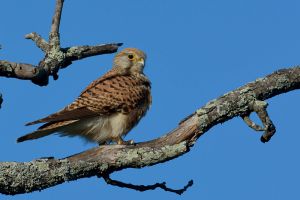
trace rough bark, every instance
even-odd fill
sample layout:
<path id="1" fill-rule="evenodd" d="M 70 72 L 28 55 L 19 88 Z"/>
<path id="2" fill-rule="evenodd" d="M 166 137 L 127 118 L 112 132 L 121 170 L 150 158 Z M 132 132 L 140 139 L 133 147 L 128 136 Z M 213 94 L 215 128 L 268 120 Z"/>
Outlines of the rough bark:
<path id="1" fill-rule="evenodd" d="M 300 67 L 297 67 L 279 70 L 263 78 L 260 78 L 207 103 L 207 104 L 183 120 L 176 128 L 165 135 L 154 140 L 133 145 L 106 145 L 91 149 L 86 151 L 66 158 L 60 159 L 48 158 L 50 159 L 40 159 L 29 162 L 0 162 L 0 192 L 4 194 L 16 194 L 30 192 L 51 187 L 64 182 L 92 176 L 105 177 L 109 174 L 127 168 L 140 168 L 168 161 L 188 152 L 199 137 L 208 131 L 211 127 L 236 117 L 240 117 L 244 118 L 252 112 L 260 113 L 260 117 L 264 126 L 258 130 L 264 131 L 262 138 L 263 143 L 268 141 L 275 132 L 275 128 L 268 115 L 266 109 L 267 104 L 263 101 L 278 95 L 300 88 Z"/>

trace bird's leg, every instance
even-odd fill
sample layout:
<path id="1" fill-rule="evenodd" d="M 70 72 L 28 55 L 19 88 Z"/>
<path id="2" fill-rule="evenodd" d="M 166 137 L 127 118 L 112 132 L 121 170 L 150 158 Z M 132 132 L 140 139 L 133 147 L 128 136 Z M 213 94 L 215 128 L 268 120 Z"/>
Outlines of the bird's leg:
<path id="1" fill-rule="evenodd" d="M 121 138 L 123 137 L 118 137 L 113 140 L 119 145 L 130 145 L 134 144 L 134 141 L 132 140 L 125 141 Z"/>

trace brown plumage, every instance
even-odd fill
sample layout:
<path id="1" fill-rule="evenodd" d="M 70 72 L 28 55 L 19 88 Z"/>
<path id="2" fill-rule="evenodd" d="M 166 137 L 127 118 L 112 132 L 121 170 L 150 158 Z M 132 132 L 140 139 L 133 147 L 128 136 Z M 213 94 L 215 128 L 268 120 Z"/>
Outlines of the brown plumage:
<path id="1" fill-rule="evenodd" d="M 139 121 L 146 113 L 151 103 L 150 82 L 147 77 L 143 74 L 144 64 L 146 56 L 142 51 L 134 48 L 127 48 L 117 54 L 114 60 L 113 68 L 103 76 L 91 83 L 80 95 L 75 101 L 59 111 L 44 118 L 31 122 L 25 125 L 31 125 L 39 123 L 46 123 L 35 131 L 17 139 L 18 142 L 40 138 L 56 132 L 64 136 L 81 136 L 88 140 L 96 142 L 100 144 L 108 143 L 112 141 L 121 144 L 133 143 L 133 141 L 126 142 L 122 139 Z"/>

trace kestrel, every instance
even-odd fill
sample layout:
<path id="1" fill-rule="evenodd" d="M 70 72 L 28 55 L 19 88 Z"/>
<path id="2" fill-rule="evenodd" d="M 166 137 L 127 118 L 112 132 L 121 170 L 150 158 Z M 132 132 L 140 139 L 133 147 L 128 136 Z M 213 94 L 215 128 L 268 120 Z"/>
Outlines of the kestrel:
<path id="1" fill-rule="evenodd" d="M 145 53 L 138 49 L 134 48 L 126 48 L 120 52 L 115 56 L 112 69 L 104 75 L 91 83 L 80 95 L 75 101 L 59 111 L 44 118 L 31 122 L 25 125 L 31 125 L 39 123 L 45 123 L 35 131 L 17 139 L 18 142 L 35 139 L 49 135 L 53 133 L 57 133 L 63 136 L 80 136 L 88 140 L 103 144 L 114 142 L 118 144 L 132 144 L 133 140 L 125 141 L 122 139 L 139 121 L 146 113 L 151 103 L 151 84 L 148 78 L 144 75 L 143 71 L 146 58 Z"/>

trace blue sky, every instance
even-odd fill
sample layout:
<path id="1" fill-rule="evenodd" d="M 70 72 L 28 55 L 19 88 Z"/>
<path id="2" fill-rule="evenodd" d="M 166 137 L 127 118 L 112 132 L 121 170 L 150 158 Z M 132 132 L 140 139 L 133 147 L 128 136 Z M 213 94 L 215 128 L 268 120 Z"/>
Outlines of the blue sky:
<path id="1" fill-rule="evenodd" d="M 123 42 L 125 47 L 136 47 L 145 51 L 148 56 L 145 72 L 152 81 L 153 104 L 147 115 L 127 137 L 136 141 L 145 141 L 161 136 L 176 126 L 180 120 L 210 100 L 247 83 L 281 68 L 299 64 L 300 30 L 300 2 L 295 0 L 254 0 L 250 1 L 234 0 L 192 0 L 188 1 L 158 0 L 73 1 L 66 0 L 61 21 L 61 42 L 63 46 L 94 44 L 114 42 Z M 0 195 L 0 199 L 71 199 L 110 198 L 151 199 L 155 198 L 168 199 L 203 199 L 207 200 L 222 199 L 299 199 L 300 162 L 299 157 L 299 91 L 294 91 L 269 100 L 269 114 L 277 128 L 277 133 L 268 144 L 262 144 L 259 139 L 261 135 L 251 130 L 238 117 L 220 125 L 216 126 L 198 140 L 196 144 L 188 154 L 167 163 L 141 169 L 127 169 L 113 174 L 111 178 L 138 184 L 149 184 L 165 181 L 173 188 L 180 188 L 192 178 L 195 184 L 182 196 L 157 190 L 142 193 L 106 185 L 104 181 L 95 177 L 62 184 L 39 192 L 11 197 Z M 61 109 L 79 95 L 80 91 L 92 81 L 110 69 L 114 55 L 103 55 L 82 60 L 59 72 L 60 79 L 56 81 L 51 80 L 47 87 L 39 87 L 28 81 L 0 78 L 0 91 L 4 97 L 3 107 L 0 111 L 1 126 L 0 133 L 0 161 L 27 161 L 46 156 L 65 157 L 96 146 L 95 144 L 88 144 L 79 138 L 62 138 L 55 135 L 17 145 L 16 138 L 37 128 L 23 126 L 26 122 L 34 120 Z M 54 0 L 43 1 L 37 0 L 1 0 L 0 23 L 2 27 L 0 34 L 0 43 L 3 48 L 0 52 L 1 59 L 36 64 L 43 56 L 42 52 L 30 41 L 23 39 L 24 34 L 35 31 L 47 38 L 54 7 Z"/>

